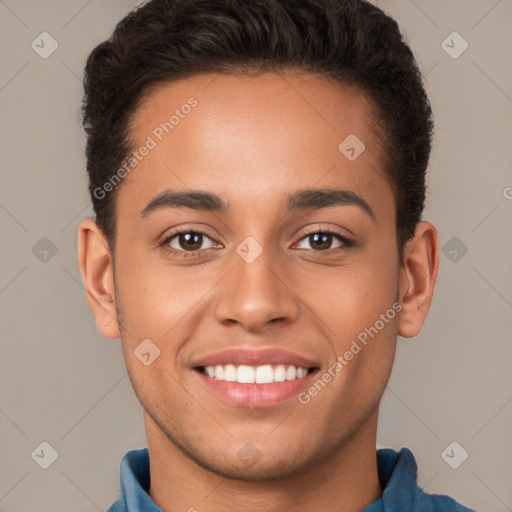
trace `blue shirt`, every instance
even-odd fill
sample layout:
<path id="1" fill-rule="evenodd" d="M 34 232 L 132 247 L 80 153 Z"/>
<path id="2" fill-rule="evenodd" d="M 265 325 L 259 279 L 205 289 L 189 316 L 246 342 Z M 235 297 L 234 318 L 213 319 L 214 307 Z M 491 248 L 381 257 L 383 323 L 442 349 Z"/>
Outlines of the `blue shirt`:
<path id="1" fill-rule="evenodd" d="M 416 483 L 417 471 L 417 464 L 411 451 L 404 447 L 398 452 L 391 449 L 377 449 L 377 463 L 379 480 L 384 490 L 382 496 L 360 512 L 475 512 L 474 510 L 464 507 L 448 496 L 424 493 Z M 106 512 L 164 512 L 151 499 L 148 494 L 150 479 L 149 453 L 147 448 L 130 450 L 123 456 L 120 466 L 120 475 L 121 491 L 117 499 Z"/>

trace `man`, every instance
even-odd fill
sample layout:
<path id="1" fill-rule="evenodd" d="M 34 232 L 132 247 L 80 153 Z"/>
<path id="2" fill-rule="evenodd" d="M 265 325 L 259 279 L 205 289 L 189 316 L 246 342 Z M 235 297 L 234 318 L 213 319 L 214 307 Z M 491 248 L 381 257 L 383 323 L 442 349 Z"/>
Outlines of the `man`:
<path id="1" fill-rule="evenodd" d="M 411 451 L 376 450 L 378 407 L 392 368 L 397 336 L 414 337 L 419 333 L 429 310 L 438 271 L 438 241 L 435 226 L 421 219 L 433 127 L 430 108 L 416 63 L 394 20 L 363 0 L 260 0 L 256 2 L 203 0 L 152 0 L 120 21 L 112 37 L 93 50 L 85 70 L 84 126 L 87 134 L 87 167 L 96 219 L 83 220 L 79 232 L 79 261 L 89 303 L 102 336 L 121 339 L 128 375 L 143 409 L 148 448 L 127 452 L 121 463 L 121 495 L 108 511 L 360 511 L 468 511 L 448 496 L 427 496 L 416 484 L 416 464 Z"/>

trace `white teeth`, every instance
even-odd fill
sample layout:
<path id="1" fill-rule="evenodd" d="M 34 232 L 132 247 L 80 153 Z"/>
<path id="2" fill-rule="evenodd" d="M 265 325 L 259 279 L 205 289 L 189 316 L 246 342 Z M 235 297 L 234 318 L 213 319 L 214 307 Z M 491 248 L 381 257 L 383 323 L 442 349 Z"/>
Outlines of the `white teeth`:
<path id="1" fill-rule="evenodd" d="M 298 367 L 300 368 L 297 368 L 296 376 L 297 378 L 301 378 L 307 375 L 308 371 L 306 368 Z"/>
<path id="2" fill-rule="evenodd" d="M 255 377 L 255 372 L 253 367 L 242 365 L 238 367 L 237 372 L 237 382 L 242 383 L 254 383 Z"/>
<path id="3" fill-rule="evenodd" d="M 217 379 L 231 382 L 264 384 L 267 383 L 288 381 L 303 378 L 308 374 L 308 369 L 303 367 L 296 367 L 292 365 L 288 365 L 280 364 L 274 367 L 268 364 L 255 367 L 246 365 L 238 366 L 231 364 L 219 365 L 205 367 L 204 372 L 207 376 Z"/>
<path id="4" fill-rule="evenodd" d="M 296 368 L 293 366 L 289 366 L 286 371 L 286 380 L 292 380 L 296 379 L 297 375 L 296 374 Z"/>
<path id="5" fill-rule="evenodd" d="M 227 381 L 231 381 L 233 382 L 237 380 L 237 370 L 235 366 L 231 364 L 224 366 L 224 380 Z"/>
<path id="6" fill-rule="evenodd" d="M 286 380 L 286 370 L 284 365 L 280 363 L 274 370 L 274 381 L 277 382 L 282 382 Z"/>
<path id="7" fill-rule="evenodd" d="M 255 382 L 259 384 L 268 383 L 273 382 L 274 378 L 274 374 L 273 369 L 271 365 L 263 365 L 265 366 L 260 366 L 256 368 Z"/>
<path id="8" fill-rule="evenodd" d="M 218 366 L 215 366 L 215 378 L 221 380 L 223 380 L 224 374 L 224 367 L 220 365 L 216 365 Z"/>

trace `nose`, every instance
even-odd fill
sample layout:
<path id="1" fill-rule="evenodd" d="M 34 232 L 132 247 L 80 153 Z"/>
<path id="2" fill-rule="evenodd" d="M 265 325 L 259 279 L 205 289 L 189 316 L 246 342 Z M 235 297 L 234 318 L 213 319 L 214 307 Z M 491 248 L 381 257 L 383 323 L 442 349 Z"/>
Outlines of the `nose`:
<path id="1" fill-rule="evenodd" d="M 256 332 L 261 332 L 267 324 L 281 322 L 285 324 L 294 322 L 300 315 L 300 301 L 292 289 L 289 269 L 287 269 L 285 258 L 277 261 L 278 257 L 271 255 L 269 251 L 263 251 L 256 260 L 249 263 L 235 253 L 233 258 L 234 266 L 221 282 L 215 314 L 218 321 L 225 324 L 240 323 L 247 331 Z"/>

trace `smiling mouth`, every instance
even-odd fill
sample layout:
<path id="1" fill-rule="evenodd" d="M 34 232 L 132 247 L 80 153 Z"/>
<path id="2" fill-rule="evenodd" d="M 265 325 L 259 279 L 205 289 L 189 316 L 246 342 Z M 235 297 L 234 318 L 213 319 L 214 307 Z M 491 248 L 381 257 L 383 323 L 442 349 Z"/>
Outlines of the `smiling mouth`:
<path id="1" fill-rule="evenodd" d="M 219 381 L 230 382 L 236 382 L 242 384 L 267 384 L 299 380 L 318 370 L 318 367 L 307 368 L 288 364 L 280 364 L 274 365 L 268 364 L 256 366 L 225 364 L 227 365 L 204 366 L 199 366 L 194 369 L 206 376 Z"/>

